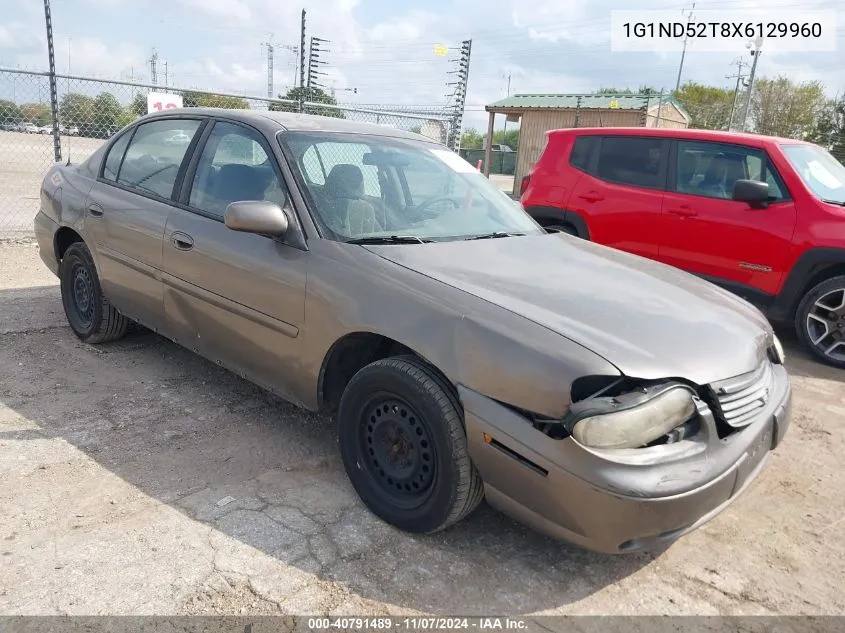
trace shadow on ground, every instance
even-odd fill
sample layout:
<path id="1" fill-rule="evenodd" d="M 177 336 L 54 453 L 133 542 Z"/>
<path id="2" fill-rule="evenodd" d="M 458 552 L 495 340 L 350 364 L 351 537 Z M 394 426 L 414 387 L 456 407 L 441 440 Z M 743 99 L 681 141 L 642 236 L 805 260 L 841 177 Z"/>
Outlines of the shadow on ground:
<path id="1" fill-rule="evenodd" d="M 581 599 L 629 575 L 654 559 L 650 554 L 609 557 L 589 553 L 546 538 L 482 505 L 472 516 L 446 532 L 430 536 L 405 535 L 376 519 L 360 504 L 341 467 L 333 421 L 296 408 L 146 330 L 135 331 L 119 342 L 95 347 L 80 343 L 65 324 L 57 287 L 0 292 L 2 326 L 0 401 L 40 428 L 0 433 L 0 440 L 60 438 L 147 495 L 213 528 L 209 541 L 218 551 L 228 546 L 224 534 L 294 567 L 325 580 L 340 581 L 358 595 L 408 609 L 439 613 L 517 613 L 555 608 Z"/>

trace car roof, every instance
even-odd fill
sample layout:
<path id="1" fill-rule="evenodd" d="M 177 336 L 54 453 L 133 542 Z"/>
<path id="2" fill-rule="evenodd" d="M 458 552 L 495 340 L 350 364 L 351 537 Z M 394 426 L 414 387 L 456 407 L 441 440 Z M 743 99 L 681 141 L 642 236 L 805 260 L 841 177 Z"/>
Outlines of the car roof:
<path id="1" fill-rule="evenodd" d="M 738 132 L 697 129 L 664 128 L 620 127 L 586 127 L 582 128 L 569 128 L 550 130 L 548 135 L 587 134 L 643 136 L 691 140 L 716 141 L 727 143 L 736 143 L 760 147 L 785 144 L 792 144 L 813 145 L 801 140 L 780 137 Z"/>
<path id="2" fill-rule="evenodd" d="M 264 110 L 231 109 L 215 108 L 190 107 L 186 108 L 175 108 L 145 115 L 138 121 L 148 121 L 185 115 L 211 117 L 221 117 L 238 121 L 256 126 L 269 133 L 280 130 L 296 131 L 335 132 L 372 135 L 422 141 L 433 143 L 437 142 L 423 135 L 405 131 L 391 126 L 356 121 L 334 117 Z"/>

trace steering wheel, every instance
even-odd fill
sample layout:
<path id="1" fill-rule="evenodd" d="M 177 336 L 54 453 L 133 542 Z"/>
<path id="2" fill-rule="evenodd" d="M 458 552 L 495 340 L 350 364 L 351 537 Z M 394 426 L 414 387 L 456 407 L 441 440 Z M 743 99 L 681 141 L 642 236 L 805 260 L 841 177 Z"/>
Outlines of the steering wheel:
<path id="1" fill-rule="evenodd" d="M 432 205 L 438 202 L 449 202 L 457 209 L 460 205 L 453 197 L 442 195 L 436 195 L 424 200 L 417 205 L 409 208 L 412 215 L 415 215 L 420 218 L 418 221 L 422 221 L 427 219 L 431 219 L 441 214 L 436 213 L 426 212 L 425 210 Z"/>

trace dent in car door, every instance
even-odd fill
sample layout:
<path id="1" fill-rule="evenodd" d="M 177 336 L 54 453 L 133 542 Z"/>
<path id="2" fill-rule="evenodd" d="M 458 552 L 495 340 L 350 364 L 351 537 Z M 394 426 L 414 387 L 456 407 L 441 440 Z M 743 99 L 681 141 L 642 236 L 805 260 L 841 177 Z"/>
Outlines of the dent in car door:
<path id="1" fill-rule="evenodd" d="M 308 252 L 269 237 L 229 230 L 223 221 L 226 204 L 237 200 L 268 199 L 285 205 L 283 181 L 266 142 L 252 129 L 229 123 L 217 122 L 206 142 L 191 181 L 182 198 L 188 208 L 175 208 L 166 224 L 163 261 L 164 309 L 169 329 L 178 342 L 287 398 L 294 399 L 288 388 L 298 367 L 297 343 L 304 318 L 305 293 Z"/>
<path id="2" fill-rule="evenodd" d="M 104 293 L 118 310 L 150 327 L 158 329 L 163 323 L 162 289 L 159 277 L 162 264 L 162 241 L 167 217 L 172 207 L 169 199 L 189 146 L 184 144 L 170 146 L 164 143 L 177 129 L 193 137 L 201 125 L 202 120 L 165 119 L 144 124 L 129 130 L 111 146 L 98 179 L 93 185 L 87 200 L 85 227 L 98 256 L 99 274 Z"/>
<path id="3" fill-rule="evenodd" d="M 657 234 L 662 205 L 669 143 L 666 139 L 641 136 L 627 136 L 610 135 L 601 137 L 599 148 L 585 174 L 579 178 L 569 198 L 568 208 L 587 220 L 592 241 L 638 255 L 653 258 L 657 258 L 659 240 Z"/>

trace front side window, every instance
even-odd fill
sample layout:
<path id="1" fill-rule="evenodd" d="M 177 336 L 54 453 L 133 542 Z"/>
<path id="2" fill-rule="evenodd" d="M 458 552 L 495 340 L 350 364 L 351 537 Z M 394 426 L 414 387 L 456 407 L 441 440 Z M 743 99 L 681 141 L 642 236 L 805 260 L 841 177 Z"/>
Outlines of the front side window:
<path id="1" fill-rule="evenodd" d="M 845 166 L 837 160 L 829 152 L 818 146 L 812 145 L 795 145 L 781 145 L 782 150 L 789 162 L 812 193 L 819 198 L 832 204 L 845 205 Z"/>
<path id="2" fill-rule="evenodd" d="M 661 164 L 663 160 L 666 143 L 660 138 L 609 136 L 602 138 L 596 175 L 601 179 L 616 183 L 655 189 L 662 189 L 664 184 L 661 174 Z"/>
<path id="3" fill-rule="evenodd" d="M 201 124 L 199 120 L 164 119 L 143 124 L 138 127 L 128 147 L 116 181 L 123 185 L 137 190 L 142 193 L 149 193 L 164 198 L 170 198 L 172 194 L 178 172 L 193 137 Z"/>
<path id="4" fill-rule="evenodd" d="M 219 121 L 214 127 L 203 149 L 192 184 L 189 200 L 190 206 L 222 219 L 229 203 L 237 201 L 272 201 L 284 207 L 287 196 L 287 191 L 271 159 L 265 150 L 259 134 L 253 130 L 242 126 Z"/>
<path id="5" fill-rule="evenodd" d="M 281 141 L 292 156 L 318 220 L 337 240 L 386 237 L 398 235 L 438 241 L 462 239 L 493 233 L 543 234 L 544 232 L 525 211 L 459 155 L 439 145 L 417 141 L 378 136 L 333 133 L 289 132 L 281 136 Z"/>
<path id="6" fill-rule="evenodd" d="M 764 152 L 756 148 L 721 143 L 686 141 L 678 141 L 675 171 L 675 191 L 687 194 L 728 200 L 732 199 L 734 186 L 737 180 L 753 180 L 764 181 L 769 184 L 770 200 L 774 201 L 784 199 L 785 188 L 782 186 Z"/>

